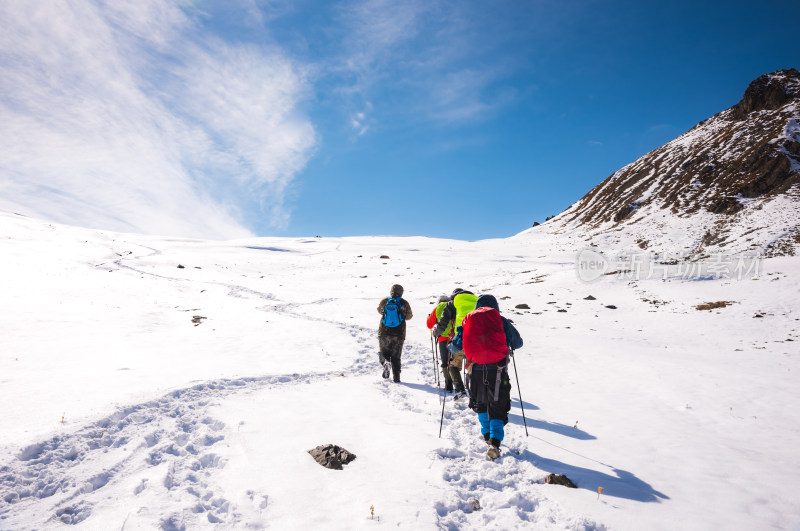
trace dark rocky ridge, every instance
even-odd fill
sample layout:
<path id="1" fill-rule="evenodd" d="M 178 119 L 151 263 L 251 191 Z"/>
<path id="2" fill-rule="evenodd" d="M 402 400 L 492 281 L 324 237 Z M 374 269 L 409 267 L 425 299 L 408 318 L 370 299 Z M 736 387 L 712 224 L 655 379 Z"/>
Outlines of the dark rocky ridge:
<path id="1" fill-rule="evenodd" d="M 777 110 L 792 99 L 797 97 L 800 90 L 800 72 L 793 68 L 760 76 L 749 85 L 741 101 L 731 108 L 731 117 L 735 120 L 745 120 L 750 113 L 763 110 Z"/>
<path id="2" fill-rule="evenodd" d="M 712 221 L 702 218 L 709 225 L 695 246 L 698 253 L 705 247 L 724 244 L 730 225 L 748 205 L 761 208 L 763 202 L 781 196 L 796 197 L 800 182 L 800 72 L 792 68 L 763 75 L 751 82 L 739 103 L 698 124 L 685 134 L 654 150 L 610 176 L 550 223 L 546 223 L 560 232 L 567 227 L 595 235 L 620 229 L 656 215 L 662 218 L 692 218 L 701 213 L 717 215 Z M 792 231 L 791 238 L 799 232 L 796 226 Z M 669 222 L 663 222 L 665 232 Z"/>

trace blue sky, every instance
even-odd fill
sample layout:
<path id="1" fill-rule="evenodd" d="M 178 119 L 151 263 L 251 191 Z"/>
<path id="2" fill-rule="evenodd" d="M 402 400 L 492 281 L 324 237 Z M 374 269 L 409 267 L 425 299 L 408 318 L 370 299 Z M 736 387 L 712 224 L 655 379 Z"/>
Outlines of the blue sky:
<path id="1" fill-rule="evenodd" d="M 483 1 L 266 1 L 250 0 L 105 2 L 78 0 L 69 4 L 40 1 L 0 2 L 0 207 L 81 226 L 138 232 L 218 238 L 265 236 L 421 235 L 467 239 L 510 236 L 567 207 L 614 171 L 738 101 L 749 82 L 765 72 L 800 66 L 795 24 L 800 12 L 798 1 L 737 2 Z"/>

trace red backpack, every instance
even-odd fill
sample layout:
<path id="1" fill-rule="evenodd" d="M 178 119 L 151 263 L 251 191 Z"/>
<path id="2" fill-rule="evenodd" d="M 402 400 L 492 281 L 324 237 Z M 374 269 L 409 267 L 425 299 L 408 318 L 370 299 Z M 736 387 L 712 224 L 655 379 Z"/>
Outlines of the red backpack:
<path id="1" fill-rule="evenodd" d="M 474 310 L 467 315 L 462 324 L 463 349 L 467 359 L 479 364 L 497 363 L 507 356 L 508 348 L 502 320 L 499 311 L 487 306 Z"/>

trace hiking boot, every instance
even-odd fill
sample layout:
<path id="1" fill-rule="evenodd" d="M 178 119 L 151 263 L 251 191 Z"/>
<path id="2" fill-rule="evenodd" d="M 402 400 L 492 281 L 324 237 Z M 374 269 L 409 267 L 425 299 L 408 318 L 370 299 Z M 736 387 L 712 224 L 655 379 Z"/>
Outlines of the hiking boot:
<path id="1" fill-rule="evenodd" d="M 384 363 L 382 376 L 384 379 L 388 379 L 390 374 L 391 369 L 391 365 L 388 361 Z"/>
<path id="2" fill-rule="evenodd" d="M 487 459 L 493 461 L 497 459 L 501 456 L 501 452 L 499 448 L 490 444 L 487 451 Z"/>
<path id="3" fill-rule="evenodd" d="M 488 444 L 490 444 L 490 434 L 488 433 L 483 433 L 482 436 L 483 440 Z"/>
<path id="4" fill-rule="evenodd" d="M 393 382 L 396 383 L 400 383 L 400 377 L 399 375 L 395 375 L 393 378 Z"/>
<path id="5" fill-rule="evenodd" d="M 466 397 L 466 391 L 463 389 L 456 391 L 455 395 L 454 396 L 454 400 L 458 400 L 462 398 Z"/>
<path id="6" fill-rule="evenodd" d="M 500 441 L 494 438 L 490 438 L 488 442 L 487 458 L 493 461 L 497 459 L 501 456 L 501 452 L 499 447 L 500 445 Z"/>

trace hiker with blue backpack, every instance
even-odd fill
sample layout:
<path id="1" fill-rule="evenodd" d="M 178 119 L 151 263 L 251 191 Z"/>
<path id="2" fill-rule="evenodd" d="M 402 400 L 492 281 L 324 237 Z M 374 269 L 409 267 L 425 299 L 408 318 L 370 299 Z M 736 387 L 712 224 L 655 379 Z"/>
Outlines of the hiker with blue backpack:
<path id="1" fill-rule="evenodd" d="M 390 296 L 382 299 L 377 308 L 378 312 L 382 316 L 379 326 L 379 360 L 383 368 L 382 376 L 387 380 L 391 371 L 394 382 L 400 382 L 401 364 L 401 356 L 406 333 L 406 320 L 411 319 L 413 315 L 409 303 L 402 297 L 404 290 L 401 285 L 396 284 L 391 287 Z"/>

